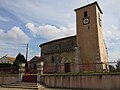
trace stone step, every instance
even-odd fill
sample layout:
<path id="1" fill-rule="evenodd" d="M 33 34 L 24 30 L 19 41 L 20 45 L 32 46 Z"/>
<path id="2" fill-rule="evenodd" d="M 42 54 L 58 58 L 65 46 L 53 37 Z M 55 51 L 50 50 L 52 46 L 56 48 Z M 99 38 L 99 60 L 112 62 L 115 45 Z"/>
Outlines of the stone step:
<path id="1" fill-rule="evenodd" d="M 16 83 L 14 84 L 10 84 L 10 86 L 28 86 L 33 87 L 37 87 L 37 83 Z"/>
<path id="2" fill-rule="evenodd" d="M 42 87 L 42 90 L 43 90 L 44 87 L 41 85 L 37 83 L 28 83 L 22 82 L 24 83 L 18 83 L 6 85 L 2 85 L 2 88 L 14 88 L 25 89 L 38 90 L 39 87 L 41 89 Z"/>

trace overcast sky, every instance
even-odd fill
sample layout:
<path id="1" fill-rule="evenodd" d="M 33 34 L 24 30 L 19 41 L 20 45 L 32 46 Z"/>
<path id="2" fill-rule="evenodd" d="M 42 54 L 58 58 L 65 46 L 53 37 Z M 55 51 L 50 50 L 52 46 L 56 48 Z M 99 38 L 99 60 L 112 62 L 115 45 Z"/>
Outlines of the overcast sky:
<path id="1" fill-rule="evenodd" d="M 40 50 L 39 45 L 50 40 L 53 40 L 59 38 L 75 35 L 76 34 L 75 23 L 76 25 L 75 17 L 76 19 L 74 9 L 75 9 L 82 6 L 87 4 L 87 0 L 0 0 L 0 57 L 4 56 L 5 55 L 16 57 L 16 56 L 20 51 L 24 56 L 25 54 L 25 50 L 27 42 L 29 45 L 29 53 L 28 58 L 30 59 L 36 55 L 39 56 L 40 54 Z M 103 32 L 105 40 L 108 50 L 109 57 L 109 61 L 119 60 L 120 56 L 120 4 L 120 0 L 97 0 L 100 6 L 103 11 L 102 21 L 103 27 Z M 93 0 L 89 0 L 89 3 L 95 1 Z"/>

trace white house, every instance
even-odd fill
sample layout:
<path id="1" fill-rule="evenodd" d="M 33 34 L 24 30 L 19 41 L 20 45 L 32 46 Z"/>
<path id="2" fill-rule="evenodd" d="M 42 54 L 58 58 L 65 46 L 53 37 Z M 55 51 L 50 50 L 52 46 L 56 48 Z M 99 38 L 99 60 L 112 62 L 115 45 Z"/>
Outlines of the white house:
<path id="1" fill-rule="evenodd" d="M 4 57 L 0 58 L 0 63 L 7 63 L 14 64 L 12 63 L 16 60 L 15 59 L 14 57 L 2 56 Z"/>

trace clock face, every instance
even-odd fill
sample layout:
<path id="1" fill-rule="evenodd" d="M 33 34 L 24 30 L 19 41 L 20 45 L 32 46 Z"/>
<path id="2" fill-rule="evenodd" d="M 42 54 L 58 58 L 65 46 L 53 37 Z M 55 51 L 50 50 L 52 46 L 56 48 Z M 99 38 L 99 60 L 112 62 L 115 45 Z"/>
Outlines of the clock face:
<path id="1" fill-rule="evenodd" d="M 85 18 L 84 17 L 83 22 L 84 25 L 89 24 L 89 18 Z"/>

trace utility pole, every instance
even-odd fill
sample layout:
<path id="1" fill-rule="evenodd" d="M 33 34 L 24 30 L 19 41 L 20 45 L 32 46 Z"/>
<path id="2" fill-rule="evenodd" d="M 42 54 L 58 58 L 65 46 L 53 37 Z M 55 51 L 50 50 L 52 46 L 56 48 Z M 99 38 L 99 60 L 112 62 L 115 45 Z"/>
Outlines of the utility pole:
<path id="1" fill-rule="evenodd" d="M 28 57 L 28 45 L 27 43 L 26 50 L 26 61 Z"/>

